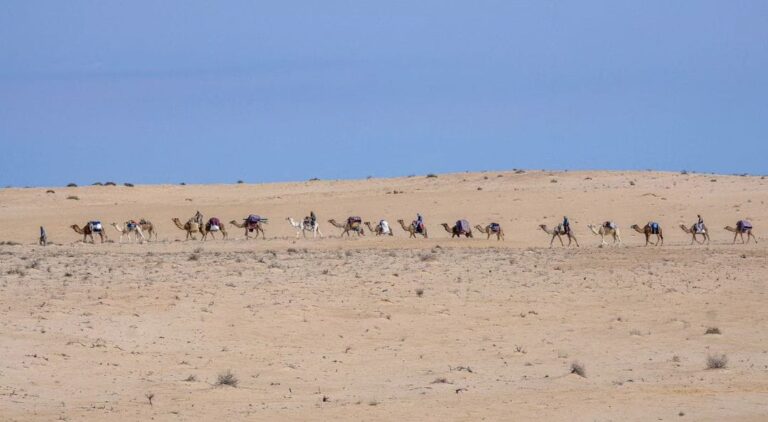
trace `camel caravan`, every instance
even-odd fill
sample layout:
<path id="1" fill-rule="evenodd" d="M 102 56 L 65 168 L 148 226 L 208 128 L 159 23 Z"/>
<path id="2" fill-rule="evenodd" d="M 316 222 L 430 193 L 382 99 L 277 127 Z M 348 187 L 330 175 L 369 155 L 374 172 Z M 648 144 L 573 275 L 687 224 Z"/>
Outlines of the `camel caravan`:
<path id="1" fill-rule="evenodd" d="M 199 233 L 203 242 L 209 238 L 215 240 L 217 233 L 221 234 L 221 241 L 229 238 L 224 222 L 215 216 L 207 219 L 198 211 L 184 222 L 178 218 L 171 219 L 175 226 L 186 234 L 185 240 L 196 240 Z M 376 222 L 364 221 L 360 216 L 350 216 L 340 223 L 333 219 L 328 220 L 329 224 L 341 230 L 338 237 L 365 236 L 365 227 L 376 236 L 395 236 L 393 228 L 386 219 L 380 219 Z M 114 222 L 110 224 L 119 234 L 119 244 L 126 238 L 128 243 L 158 240 L 158 234 L 154 224 L 143 218 L 139 220 L 128 220 L 120 224 Z M 563 221 L 552 228 L 545 224 L 537 226 L 550 237 L 549 248 L 553 247 L 556 238 L 563 247 L 569 247 L 573 244 L 580 248 L 579 242 L 567 217 L 563 217 Z M 231 220 L 230 224 L 244 231 L 244 239 L 266 239 L 264 225 L 268 223 L 267 218 L 255 214 L 251 214 L 241 220 Z M 609 246 L 607 239 L 612 239 L 612 245 L 619 246 L 623 244 L 618 224 L 610 219 L 600 224 L 587 224 L 586 226 L 593 235 L 601 237 L 599 247 Z M 320 229 L 317 217 L 313 211 L 298 222 L 289 216 L 285 219 L 295 231 L 295 238 L 307 238 L 310 233 L 313 239 L 324 237 Z M 653 220 L 642 226 L 634 224 L 629 227 L 645 237 L 645 246 L 664 246 L 664 235 L 661 225 Z M 700 215 L 693 225 L 679 224 L 680 229 L 691 238 L 690 244 L 709 245 L 711 240 L 710 232 Z M 95 243 L 94 236 L 98 235 L 102 244 L 108 241 L 104 226 L 99 220 L 91 220 L 81 227 L 77 225 L 70 226 L 76 233 L 83 236 L 82 243 Z M 758 244 L 757 239 L 753 233 L 753 225 L 749 220 L 743 219 L 736 222 L 735 227 L 725 226 L 725 230 L 734 234 L 732 245 L 740 238 L 742 244 L 748 244 L 751 240 Z M 440 224 L 452 238 L 474 238 L 473 227 L 467 219 L 459 219 L 452 225 L 445 223 Z M 396 220 L 404 232 L 408 233 L 408 238 L 428 238 L 428 230 L 421 215 L 417 213 L 417 218 L 407 226 L 404 219 Z M 505 241 L 505 233 L 500 223 L 492 222 L 485 225 L 475 224 L 474 230 L 485 235 L 488 241 L 494 235 L 497 241 Z M 39 245 L 48 244 L 46 231 L 41 227 Z M 567 245 L 562 238 L 567 238 Z"/>

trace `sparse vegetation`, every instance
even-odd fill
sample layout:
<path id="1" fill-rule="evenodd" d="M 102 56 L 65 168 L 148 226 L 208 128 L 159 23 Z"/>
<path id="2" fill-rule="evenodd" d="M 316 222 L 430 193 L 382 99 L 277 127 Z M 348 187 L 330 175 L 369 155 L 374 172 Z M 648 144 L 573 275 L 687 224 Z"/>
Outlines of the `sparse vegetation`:
<path id="1" fill-rule="evenodd" d="M 216 385 L 219 386 L 224 386 L 224 385 L 233 387 L 237 387 L 239 381 L 237 377 L 230 371 L 232 370 L 227 370 L 227 371 L 218 375 Z"/>
<path id="2" fill-rule="evenodd" d="M 705 332 L 705 334 L 709 335 L 712 334 L 717 334 L 717 335 L 721 334 L 721 332 L 719 328 L 715 327 L 709 327 Z"/>
<path id="3" fill-rule="evenodd" d="M 189 256 L 188 261 L 198 261 L 199 259 L 199 254 L 195 253 L 194 253 Z"/>
<path id="4" fill-rule="evenodd" d="M 81 199 L 79 197 L 74 195 L 71 195 L 66 197 L 67 200 L 77 200 Z"/>
<path id="5" fill-rule="evenodd" d="M 244 181 L 243 180 L 239 180 L 238 179 L 237 184 L 244 184 Z"/>
<path id="6" fill-rule="evenodd" d="M 417 288 L 415 291 L 415 292 L 418 297 L 422 297 L 424 293 L 424 289 L 422 288 Z"/>
<path id="7" fill-rule="evenodd" d="M 65 186 L 69 187 L 78 187 L 78 185 L 74 183 L 70 183 Z"/>
<path id="8" fill-rule="evenodd" d="M 183 380 L 183 381 L 188 382 L 195 382 L 197 381 L 197 377 L 194 375 L 189 375 L 188 377 Z"/>
<path id="9" fill-rule="evenodd" d="M 574 361 L 573 363 L 572 361 L 570 368 L 570 372 L 571 374 L 575 374 L 580 376 L 586 378 L 586 370 L 583 364 L 580 363 L 576 361 Z"/>
<path id="10" fill-rule="evenodd" d="M 116 186 L 116 183 L 111 181 L 109 181 L 104 183 L 104 186 Z"/>
<path id="11" fill-rule="evenodd" d="M 425 254 L 427 253 L 420 255 L 420 259 L 422 262 L 426 262 L 433 261 L 437 260 L 437 256 L 434 254 Z"/>
<path id="12" fill-rule="evenodd" d="M 134 185 L 135 184 L 131 183 L 126 182 L 125 184 L 124 182 L 124 186 L 129 187 L 134 187 Z"/>
<path id="13" fill-rule="evenodd" d="M 436 178 L 439 177 L 435 174 L 431 173 L 426 175 L 426 178 Z"/>
<path id="14" fill-rule="evenodd" d="M 45 192 L 48 194 L 55 194 L 55 191 L 50 189 Z"/>
<path id="15" fill-rule="evenodd" d="M 724 354 L 719 355 L 712 355 L 708 356 L 706 364 L 707 368 L 711 370 L 714 369 L 722 369 L 726 368 L 728 361 L 728 357 Z"/>

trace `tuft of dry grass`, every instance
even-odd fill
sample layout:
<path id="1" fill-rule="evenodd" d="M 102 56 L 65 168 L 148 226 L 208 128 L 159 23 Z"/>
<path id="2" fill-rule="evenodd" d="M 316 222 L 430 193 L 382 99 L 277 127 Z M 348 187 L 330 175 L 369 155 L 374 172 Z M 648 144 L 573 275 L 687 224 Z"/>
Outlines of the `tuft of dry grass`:
<path id="1" fill-rule="evenodd" d="M 415 292 L 418 297 L 422 297 L 424 293 L 424 289 L 422 288 L 417 288 L 415 291 Z"/>
<path id="2" fill-rule="evenodd" d="M 199 254 L 195 253 L 194 253 L 190 255 L 188 259 L 190 261 L 198 261 L 199 259 Z"/>
<path id="3" fill-rule="evenodd" d="M 214 385 L 220 386 L 227 385 L 225 386 L 237 387 L 239 381 L 237 377 L 230 371 L 232 370 L 227 370 L 227 371 L 218 375 L 216 384 Z"/>
<path id="4" fill-rule="evenodd" d="M 79 197 L 74 195 L 71 195 L 66 197 L 67 200 L 77 200 L 81 199 Z"/>
<path id="5" fill-rule="evenodd" d="M 570 368 L 570 372 L 571 374 L 575 374 L 580 376 L 586 378 L 586 370 L 583 364 L 580 363 L 576 361 L 574 361 L 573 363 L 572 361 Z"/>
<path id="6" fill-rule="evenodd" d="M 423 262 L 429 262 L 437 260 L 437 256 L 433 254 L 431 254 L 425 253 L 420 256 L 420 260 Z"/>
<path id="7" fill-rule="evenodd" d="M 717 334 L 717 335 L 721 334 L 721 332 L 719 328 L 715 327 L 709 327 L 705 332 L 706 335 L 713 334 Z"/>
<path id="8" fill-rule="evenodd" d="M 195 382 L 197 381 L 197 377 L 194 375 L 190 375 L 185 379 L 182 381 L 189 382 Z"/>
<path id="9" fill-rule="evenodd" d="M 708 369 L 722 369 L 726 368 L 728 361 L 728 357 L 724 354 L 719 355 L 712 355 L 708 356 L 706 364 Z"/>

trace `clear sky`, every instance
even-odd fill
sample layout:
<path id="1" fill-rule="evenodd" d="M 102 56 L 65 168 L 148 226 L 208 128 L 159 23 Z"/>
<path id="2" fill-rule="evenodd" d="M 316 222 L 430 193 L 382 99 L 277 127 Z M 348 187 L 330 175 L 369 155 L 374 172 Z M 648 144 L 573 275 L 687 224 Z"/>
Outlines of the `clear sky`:
<path id="1" fill-rule="evenodd" d="M 362 1 L 103 1 L 60 1 L 8 0 L 0 3 L 0 186 L 83 184 L 109 180 L 139 183 L 247 182 L 388 176 L 471 170 L 532 169 L 649 169 L 768 174 L 768 1 L 598 1 Z"/>

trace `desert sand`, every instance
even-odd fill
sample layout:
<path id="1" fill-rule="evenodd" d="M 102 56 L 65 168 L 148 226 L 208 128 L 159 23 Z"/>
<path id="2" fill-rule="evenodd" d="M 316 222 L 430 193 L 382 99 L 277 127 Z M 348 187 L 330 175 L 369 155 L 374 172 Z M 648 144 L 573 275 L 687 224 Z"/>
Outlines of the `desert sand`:
<path id="1" fill-rule="evenodd" d="M 767 253 L 762 233 L 768 232 L 768 180 L 758 177 L 648 172 L 528 172 L 471 173 L 384 179 L 263 184 L 56 187 L 0 190 L 0 334 L 0 420 L 20 420 L 573 420 L 596 421 L 655 420 L 764 420 L 768 419 Z M 185 233 L 174 226 L 170 218 L 189 219 L 197 210 L 226 222 L 253 214 L 269 217 L 265 240 L 243 240 L 243 231 L 228 225 L 229 240 L 183 241 Z M 157 225 L 159 241 L 140 244 L 117 243 L 120 234 L 106 226 L 109 243 L 86 244 L 69 226 L 97 219 L 106 224 L 145 217 Z M 343 220 L 353 214 L 369 221 L 388 219 L 396 235 L 340 238 L 327 219 Z M 501 223 L 507 238 L 502 243 L 475 232 L 475 239 L 454 239 L 438 224 L 463 218 L 474 224 Z M 555 225 L 568 214 L 581 248 L 548 247 L 550 239 L 537 224 Z M 312 210 L 318 214 L 324 239 L 298 239 L 285 217 L 302 218 Z M 618 222 L 624 245 L 603 247 L 586 226 L 610 219 Z M 658 220 L 666 234 L 664 247 L 644 247 L 644 238 L 628 226 Z M 760 244 L 732 244 L 733 234 L 722 229 L 742 218 L 751 219 Z M 713 239 L 709 245 L 697 245 L 677 226 L 694 223 L 697 213 L 704 217 Z M 431 238 L 410 240 L 395 220 L 411 221 L 419 211 L 424 215 Z M 53 246 L 37 247 L 38 226 L 44 225 Z M 708 358 L 727 357 L 724 369 L 709 369 Z M 229 370 L 237 385 L 220 385 L 219 378 Z"/>

